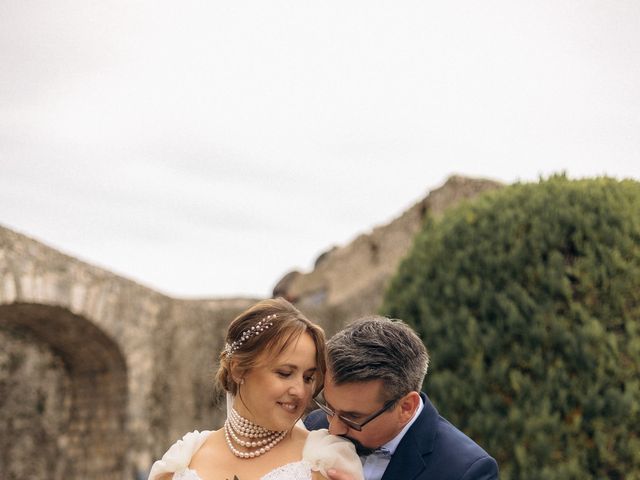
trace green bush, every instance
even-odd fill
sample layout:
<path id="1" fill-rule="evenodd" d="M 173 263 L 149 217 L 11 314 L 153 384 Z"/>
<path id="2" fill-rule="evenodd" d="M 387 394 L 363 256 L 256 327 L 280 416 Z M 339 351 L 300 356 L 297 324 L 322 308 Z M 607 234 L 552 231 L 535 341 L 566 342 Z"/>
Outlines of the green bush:
<path id="1" fill-rule="evenodd" d="M 405 320 L 416 328 L 428 347 L 432 360 L 425 388 L 441 413 L 491 453 L 499 461 L 502 479 L 640 479 L 640 182 L 603 179 L 571 181 L 561 175 L 533 184 L 517 184 L 486 195 L 426 224 L 391 284 L 385 298 L 383 314 Z"/>

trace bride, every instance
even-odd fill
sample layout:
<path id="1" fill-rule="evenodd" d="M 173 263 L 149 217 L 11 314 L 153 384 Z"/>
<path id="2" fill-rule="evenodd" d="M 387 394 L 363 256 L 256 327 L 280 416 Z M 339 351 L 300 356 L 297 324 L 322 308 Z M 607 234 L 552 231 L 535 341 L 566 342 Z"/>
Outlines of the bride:
<path id="1" fill-rule="evenodd" d="M 325 365 L 325 338 L 322 329 L 311 322 L 285 299 L 263 300 L 240 314 L 229 326 L 216 380 L 227 393 L 227 419 L 222 428 L 215 431 L 191 432 L 175 443 L 151 469 L 149 480 L 317 480 L 329 477 L 326 470 L 334 468 L 351 475 L 354 480 L 363 480 L 361 463 L 352 444 L 346 440 L 329 434 L 326 430 L 309 432 L 296 424 L 312 399 L 322 388 Z"/>

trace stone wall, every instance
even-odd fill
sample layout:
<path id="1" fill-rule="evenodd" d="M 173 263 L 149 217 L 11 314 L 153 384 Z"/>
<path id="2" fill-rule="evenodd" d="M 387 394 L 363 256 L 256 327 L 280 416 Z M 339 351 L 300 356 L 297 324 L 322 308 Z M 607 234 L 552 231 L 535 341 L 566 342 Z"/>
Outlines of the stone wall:
<path id="1" fill-rule="evenodd" d="M 215 366 L 214 352 L 219 350 L 225 325 L 239 312 L 255 301 L 251 299 L 188 302 L 169 298 L 135 283 L 67 256 L 25 236 L 0 227 L 0 370 L 0 437 L 3 443 L 0 458 L 0 477 L 4 480 L 23 479 L 129 479 L 144 475 L 152 462 L 175 438 L 194 428 L 212 428 L 220 420 L 211 374 Z"/>
<path id="2" fill-rule="evenodd" d="M 39 479 L 50 478 L 55 479 L 62 478 L 66 474 L 68 465 L 64 453 L 64 441 L 57 440 L 63 438 L 71 413 L 71 383 L 60 358 L 51 352 L 47 345 L 42 343 L 27 332 L 12 329 L 0 332 L 0 416 L 0 471 L 2 478 Z"/>

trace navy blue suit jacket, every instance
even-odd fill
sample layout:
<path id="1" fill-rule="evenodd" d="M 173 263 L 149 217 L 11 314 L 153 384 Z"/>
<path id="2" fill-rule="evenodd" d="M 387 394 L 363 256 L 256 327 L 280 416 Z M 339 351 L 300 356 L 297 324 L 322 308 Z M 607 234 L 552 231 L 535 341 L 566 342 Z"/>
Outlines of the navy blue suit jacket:
<path id="1" fill-rule="evenodd" d="M 421 397 L 424 403 L 424 409 L 402 439 L 395 452 L 381 480 L 489 480 L 498 478 L 498 467 L 496 461 L 472 440 L 441 416 L 425 394 L 421 393 Z M 315 410 L 308 415 L 304 422 L 309 430 L 328 428 L 327 416 L 320 410 Z"/>

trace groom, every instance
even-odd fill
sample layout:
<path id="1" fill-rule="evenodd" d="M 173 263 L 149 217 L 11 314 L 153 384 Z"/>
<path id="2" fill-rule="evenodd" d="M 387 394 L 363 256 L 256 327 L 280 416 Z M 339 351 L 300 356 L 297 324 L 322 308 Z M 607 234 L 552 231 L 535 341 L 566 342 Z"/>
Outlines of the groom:
<path id="1" fill-rule="evenodd" d="M 366 480 L 485 480 L 498 478 L 498 467 L 494 459 L 468 437 L 443 418 L 420 389 L 427 370 L 429 358 L 426 349 L 416 333 L 401 321 L 375 316 L 364 318 L 349 325 L 330 339 L 327 345 L 327 374 L 325 380 L 323 399 L 317 401 L 319 409 L 310 414 L 304 422 L 308 429 L 328 428 L 330 433 L 347 437 L 353 441 L 361 457 Z M 329 471 L 331 480 L 348 480 L 341 471 Z"/>

